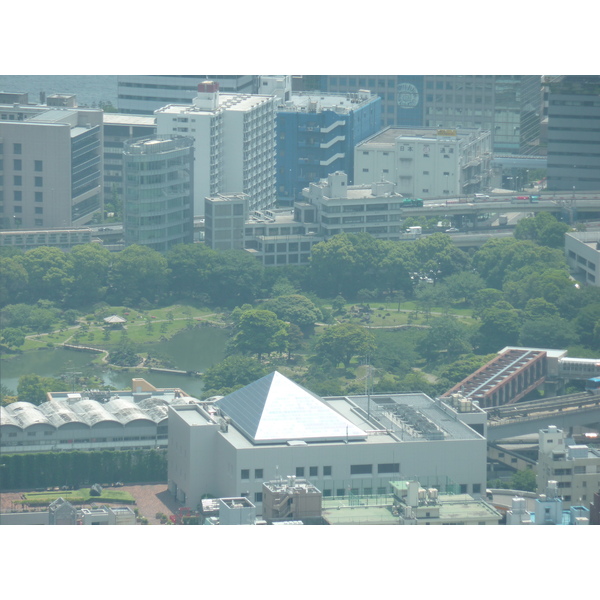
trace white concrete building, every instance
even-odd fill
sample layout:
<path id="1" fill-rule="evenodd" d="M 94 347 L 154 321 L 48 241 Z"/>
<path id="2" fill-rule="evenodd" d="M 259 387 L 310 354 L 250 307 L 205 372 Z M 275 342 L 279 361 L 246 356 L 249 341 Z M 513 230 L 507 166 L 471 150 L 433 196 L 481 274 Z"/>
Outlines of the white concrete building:
<path id="1" fill-rule="evenodd" d="M 594 493 L 600 491 L 600 451 L 585 445 L 569 444 L 569 440 L 563 430 L 559 429 L 554 425 L 539 431 L 539 450 L 537 470 L 537 488 L 538 494 L 545 494 L 551 482 L 556 482 L 557 494 L 561 496 L 564 509 L 576 505 L 589 505 L 593 498 Z"/>
<path id="2" fill-rule="evenodd" d="M 588 232 L 569 232 L 565 234 L 565 252 L 567 263 L 572 273 L 584 283 L 595 286 L 600 286 L 600 232 L 596 231 L 590 231 Z"/>
<path id="3" fill-rule="evenodd" d="M 448 404 L 432 400 L 423 394 L 321 398 L 276 372 L 220 399 L 174 405 L 169 407 L 168 482 L 170 492 L 187 506 L 196 507 L 204 494 L 220 497 L 244 496 L 262 510 L 263 483 L 287 476 L 306 478 L 327 497 L 366 494 L 390 493 L 390 482 L 404 477 L 417 478 L 428 487 L 448 488 L 452 484 L 458 493 L 468 493 L 478 497 L 486 488 L 486 413 L 474 405 L 470 413 L 460 413 Z"/>
<path id="4" fill-rule="evenodd" d="M 247 194 L 249 199 L 249 210 L 265 210 L 275 205 L 275 139 L 276 117 L 274 96 L 243 94 L 220 94 L 218 83 L 208 81 L 198 85 L 198 93 L 191 105 L 170 104 L 156 111 L 157 133 L 163 135 L 184 135 L 194 138 L 195 154 L 194 180 L 195 184 L 194 215 L 204 216 L 204 198 L 221 194 Z"/>
<path id="5" fill-rule="evenodd" d="M 354 184 L 369 184 L 375 181 L 390 181 L 396 184 L 398 193 L 408 197 L 427 198 L 456 197 L 486 190 L 489 186 L 491 174 L 491 132 L 478 129 L 458 129 L 446 130 L 431 128 L 399 128 L 389 127 L 356 145 L 354 164 Z"/>

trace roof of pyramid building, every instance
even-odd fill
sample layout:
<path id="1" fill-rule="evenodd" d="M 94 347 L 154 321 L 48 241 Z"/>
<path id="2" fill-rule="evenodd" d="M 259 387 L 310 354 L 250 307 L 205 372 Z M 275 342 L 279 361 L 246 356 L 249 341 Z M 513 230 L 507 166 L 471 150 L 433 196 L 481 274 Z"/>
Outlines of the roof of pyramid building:
<path id="1" fill-rule="evenodd" d="M 295 441 L 334 441 L 364 439 L 368 436 L 364 431 L 327 405 L 321 398 L 297 384 L 275 370 L 270 374 L 218 400 L 216 404 L 232 421 L 236 428 L 255 444 Z"/>

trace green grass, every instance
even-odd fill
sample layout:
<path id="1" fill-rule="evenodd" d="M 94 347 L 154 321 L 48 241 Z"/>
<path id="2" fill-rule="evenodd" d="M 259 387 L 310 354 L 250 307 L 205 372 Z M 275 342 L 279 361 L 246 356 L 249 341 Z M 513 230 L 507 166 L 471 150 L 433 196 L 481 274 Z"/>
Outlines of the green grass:
<path id="1" fill-rule="evenodd" d="M 118 502 L 130 504 L 136 503 L 134 497 L 127 492 L 122 490 L 108 489 L 103 488 L 101 496 L 90 496 L 90 488 L 82 488 L 78 490 L 64 490 L 25 493 L 23 500 L 14 501 L 18 504 L 27 504 L 31 506 L 42 506 L 47 505 L 60 497 L 74 504 L 81 504 L 93 502 Z"/>

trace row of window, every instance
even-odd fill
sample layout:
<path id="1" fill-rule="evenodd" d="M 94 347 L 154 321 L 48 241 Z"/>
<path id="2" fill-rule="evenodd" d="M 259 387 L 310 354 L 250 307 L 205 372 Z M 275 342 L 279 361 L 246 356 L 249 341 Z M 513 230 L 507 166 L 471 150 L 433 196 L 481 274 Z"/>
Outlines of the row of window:
<path id="1" fill-rule="evenodd" d="M 400 463 L 381 463 L 377 465 L 377 474 L 387 474 L 400 473 Z M 361 464 L 359 465 L 351 465 L 350 470 L 350 475 L 369 475 L 373 474 L 373 464 Z M 295 476 L 301 478 L 306 476 L 311 477 L 319 477 L 319 466 L 310 466 L 307 471 L 305 467 L 296 467 L 295 472 Z M 322 477 L 330 477 L 333 475 L 332 466 L 322 466 Z M 264 471 L 261 467 L 254 469 L 254 479 L 262 480 L 264 477 Z M 251 469 L 242 469 L 240 476 L 242 480 L 250 480 Z"/>

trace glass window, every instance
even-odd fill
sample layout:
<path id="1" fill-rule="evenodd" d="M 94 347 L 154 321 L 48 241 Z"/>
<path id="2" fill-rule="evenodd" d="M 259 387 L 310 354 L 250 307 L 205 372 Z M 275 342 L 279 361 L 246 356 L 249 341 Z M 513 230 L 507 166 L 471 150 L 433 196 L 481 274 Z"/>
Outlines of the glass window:
<path id="1" fill-rule="evenodd" d="M 296 477 L 304 477 L 304 467 L 296 467 Z"/>
<path id="2" fill-rule="evenodd" d="M 248 480 L 250 477 L 250 470 L 248 469 L 242 469 L 241 472 L 241 479 L 244 480 Z"/>
<path id="3" fill-rule="evenodd" d="M 263 479 L 263 470 L 262 468 L 260 469 L 255 469 L 255 476 L 254 474 L 255 479 Z"/>
<path id="4" fill-rule="evenodd" d="M 22 152 L 22 145 L 19 143 L 14 143 L 13 146 L 13 153 L 16 154 L 21 154 Z"/>
<path id="5" fill-rule="evenodd" d="M 41 172 L 43 169 L 43 161 L 39 160 L 35 160 L 34 163 L 34 170 L 37 172 Z"/>
<path id="6" fill-rule="evenodd" d="M 372 465 L 370 464 L 364 464 L 362 465 L 351 465 L 350 471 L 351 475 L 364 474 L 371 474 L 372 472 Z"/>
<path id="7" fill-rule="evenodd" d="M 312 477 L 317 477 L 318 475 L 318 467 L 316 466 L 313 466 L 309 467 L 309 476 Z"/>
<path id="8" fill-rule="evenodd" d="M 332 474 L 332 467 L 330 466 L 324 466 L 323 469 L 323 475 L 326 476 L 331 476 Z"/>

